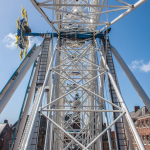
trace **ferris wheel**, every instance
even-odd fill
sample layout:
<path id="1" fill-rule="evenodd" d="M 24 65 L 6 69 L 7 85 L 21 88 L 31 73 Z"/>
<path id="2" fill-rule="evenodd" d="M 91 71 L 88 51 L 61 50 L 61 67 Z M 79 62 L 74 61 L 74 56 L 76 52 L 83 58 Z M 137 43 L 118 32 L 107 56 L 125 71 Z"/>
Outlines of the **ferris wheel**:
<path id="1" fill-rule="evenodd" d="M 116 49 L 112 46 L 108 35 L 111 30 L 111 26 L 118 21 L 144 3 L 147 0 L 139 0 L 134 5 L 121 0 L 58 0 L 50 0 L 42 1 L 30 0 L 37 10 L 52 28 L 52 33 L 32 33 L 28 23 L 27 11 L 22 6 L 22 19 L 16 20 L 18 30 L 16 38 L 17 40 L 16 44 L 21 48 L 20 57 L 20 61 L 23 57 L 23 52 L 25 48 L 25 57 L 22 62 L 1 92 L 0 99 L 0 114 L 28 71 L 32 64 L 33 66 L 27 89 L 23 103 L 16 131 L 11 149 L 14 150 L 38 150 L 40 141 L 40 133 L 42 121 L 42 117 L 46 118 L 46 131 L 44 136 L 43 149 L 46 150 L 104 150 L 103 142 L 104 142 L 103 136 L 106 135 L 108 140 L 108 150 L 134 150 L 132 136 L 140 150 L 146 150 L 133 122 L 121 93 L 113 59 L 113 55 L 127 76 L 144 103 L 150 112 L 150 100 Z M 28 36 L 43 36 L 43 41 L 40 46 L 33 45 L 30 51 L 27 53 L 29 43 Z M 114 133 L 114 140 L 112 140 L 111 131 Z M 57 39 L 53 49 L 54 39 Z M 107 96 L 104 95 L 108 92 Z"/>

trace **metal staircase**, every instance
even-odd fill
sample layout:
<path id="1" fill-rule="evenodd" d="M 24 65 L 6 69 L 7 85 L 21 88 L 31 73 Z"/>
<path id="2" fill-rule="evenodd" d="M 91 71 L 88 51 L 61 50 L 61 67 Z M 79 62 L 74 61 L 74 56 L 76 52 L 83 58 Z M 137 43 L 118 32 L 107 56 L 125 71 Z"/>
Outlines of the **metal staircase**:
<path id="1" fill-rule="evenodd" d="M 47 68 L 48 61 L 49 59 L 48 58 L 49 56 L 50 38 L 51 40 L 50 35 L 46 34 L 48 35 L 45 35 L 45 38 L 43 43 L 43 47 L 40 60 L 40 65 L 39 69 L 37 82 L 36 85 L 38 86 L 42 86 L 44 82 L 46 72 Z"/>
<path id="2" fill-rule="evenodd" d="M 34 144 L 33 145 L 34 148 L 36 146 L 37 142 L 35 144 L 35 137 L 36 139 L 38 135 L 37 128 L 36 129 L 37 125 L 39 126 L 39 124 L 37 124 L 38 122 L 38 116 L 39 114 L 34 112 L 37 110 L 38 110 L 40 103 L 39 97 L 41 92 L 41 88 L 42 90 L 41 86 L 37 91 L 35 97 L 32 109 L 29 116 L 24 130 L 22 136 L 18 149 L 19 150 L 23 150 L 24 146 L 25 146 L 26 140 L 27 137 L 29 132 L 31 132 L 29 133 L 33 132 L 32 136 L 33 135 L 32 139 L 31 144 Z M 32 147 L 32 145 L 31 145 L 30 146 Z M 31 149 L 34 150 L 36 149 Z M 36 123 L 34 123 L 35 121 Z"/>
<path id="3" fill-rule="evenodd" d="M 33 134 L 32 137 L 30 146 L 30 150 L 37 150 L 38 139 L 40 124 L 40 115 L 38 115 L 36 120 L 37 120 L 35 125 L 34 128 Z"/>
<path id="4" fill-rule="evenodd" d="M 34 111 L 35 113 L 34 109 L 36 108 L 36 104 L 37 104 L 39 100 L 38 99 L 40 91 L 41 88 L 44 82 L 46 72 L 47 68 L 47 64 L 49 64 L 49 59 L 50 36 L 46 34 L 43 42 L 43 46 L 42 50 L 41 55 L 39 58 L 40 60 L 40 64 L 39 66 L 37 79 L 36 84 L 36 94 L 33 105 L 35 104 L 35 105 L 32 109 L 29 117 L 26 124 L 21 140 L 19 145 L 19 149 L 22 149 L 24 147 L 25 143 L 25 136 L 27 136 L 28 131 L 30 127 L 31 122 L 32 124 L 32 119 L 34 120 L 34 124 L 32 128 L 33 131 L 31 131 L 30 146 L 28 148 L 31 150 L 37 150 L 38 140 L 40 124 L 40 116 L 39 114 L 33 119 Z"/>
<path id="5" fill-rule="evenodd" d="M 119 142 L 116 142 L 117 149 L 120 150 L 127 150 L 127 141 L 125 133 L 123 118 L 121 118 L 114 124 L 114 128 L 116 139 Z M 111 51 L 110 50 L 111 45 L 110 44 L 109 39 L 107 39 L 107 51 L 106 60 L 109 68 L 114 79 L 119 90 L 120 90 L 118 81 L 114 65 Z M 119 106 L 120 106 L 120 102 L 118 100 L 116 93 L 110 80 L 109 75 L 108 78 L 108 83 L 110 96 L 111 102 Z M 121 113 L 113 112 L 113 119 L 116 119 L 120 114 Z M 104 46 L 105 48 L 105 52 L 106 50 L 106 39 L 103 39 Z M 118 110 L 117 108 L 112 106 L 113 111 L 114 110 Z"/>

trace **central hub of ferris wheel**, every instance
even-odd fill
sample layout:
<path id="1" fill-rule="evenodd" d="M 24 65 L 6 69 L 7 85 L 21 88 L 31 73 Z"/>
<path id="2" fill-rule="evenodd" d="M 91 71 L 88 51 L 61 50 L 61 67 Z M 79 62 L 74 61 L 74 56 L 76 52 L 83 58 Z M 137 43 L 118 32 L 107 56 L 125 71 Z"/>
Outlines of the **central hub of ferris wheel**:
<path id="1" fill-rule="evenodd" d="M 40 137 L 39 132 L 41 131 L 42 117 L 46 117 L 46 132 L 44 136 L 44 146 L 40 149 L 49 150 L 105 150 L 103 136 L 107 135 L 108 150 L 123 150 L 134 150 L 132 136 L 140 150 L 144 150 L 145 148 L 129 113 L 124 100 L 121 95 L 119 84 L 112 55 L 114 55 L 136 90 L 143 101 L 149 107 L 149 99 L 146 94 L 125 63 L 115 48 L 111 44 L 108 35 L 111 29 L 110 26 L 118 21 L 145 2 L 145 0 L 140 0 L 133 5 L 121 0 L 114 1 L 96 0 L 67 0 L 57 1 L 51 0 L 43 1 L 30 0 L 33 5 L 52 28 L 52 33 L 32 33 L 28 23 L 27 11 L 22 6 L 22 19 L 16 20 L 18 31 L 16 37 L 16 44 L 21 48 L 20 57 L 20 61 L 23 57 L 23 52 L 25 49 L 25 57 L 19 67 L 6 85 L 1 93 L 0 110 L 4 108 L 15 90 L 33 63 L 33 67 L 21 111 L 15 135 L 11 149 L 28 150 L 38 150 L 40 146 Z M 43 41 L 40 46 L 34 45 L 32 49 L 27 53 L 29 42 L 28 36 L 39 36 L 43 37 Z M 111 131 L 113 131 L 115 137 L 113 141 L 111 136 Z M 57 38 L 56 44 L 53 38 Z M 111 20 L 109 20 L 109 13 L 111 16 Z M 113 12 L 118 12 L 113 16 Z M 52 46 L 55 43 L 55 47 Z"/>

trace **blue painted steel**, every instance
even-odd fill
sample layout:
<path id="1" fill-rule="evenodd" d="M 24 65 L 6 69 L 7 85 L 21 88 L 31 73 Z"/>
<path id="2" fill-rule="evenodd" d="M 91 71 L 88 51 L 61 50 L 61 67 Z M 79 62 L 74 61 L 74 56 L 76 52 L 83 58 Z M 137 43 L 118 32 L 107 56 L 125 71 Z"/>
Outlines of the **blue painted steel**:
<path id="1" fill-rule="evenodd" d="M 17 45 L 22 49 L 24 49 L 22 45 L 22 43 Z"/>
<path id="2" fill-rule="evenodd" d="M 53 33 L 53 36 L 52 35 L 52 33 L 26 33 L 23 35 L 28 36 L 42 36 L 42 37 L 46 34 L 50 34 L 52 39 L 52 37 L 53 37 L 57 37 L 57 33 Z"/>
<path id="3" fill-rule="evenodd" d="M 84 33 L 84 34 L 79 32 L 73 33 L 67 34 L 69 33 L 61 32 L 60 35 L 61 38 L 65 38 L 76 39 L 83 39 L 92 38 L 93 37 L 93 33 L 92 32 Z M 23 35 L 28 36 L 44 36 L 46 34 L 50 34 L 52 39 L 52 37 L 57 37 L 58 36 L 57 33 L 26 33 Z M 99 34 L 94 37 L 96 38 L 100 38 L 101 39 L 102 38 L 104 34 Z"/>
<path id="4" fill-rule="evenodd" d="M 18 37 L 21 36 L 21 29 L 18 28 L 17 31 L 17 35 Z"/>
<path id="5" fill-rule="evenodd" d="M 24 18 L 20 20 L 21 23 L 26 19 Z"/>

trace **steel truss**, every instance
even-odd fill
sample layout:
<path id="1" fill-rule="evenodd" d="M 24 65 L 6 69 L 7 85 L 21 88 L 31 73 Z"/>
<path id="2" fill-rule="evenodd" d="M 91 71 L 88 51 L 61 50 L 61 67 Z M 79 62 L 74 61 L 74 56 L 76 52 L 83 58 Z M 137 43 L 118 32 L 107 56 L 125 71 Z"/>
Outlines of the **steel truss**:
<path id="1" fill-rule="evenodd" d="M 31 0 L 32 3 L 56 33 L 44 34 L 39 34 L 35 33 L 30 35 L 44 35 L 44 42 L 38 47 L 34 46 L 33 54 L 30 57 L 28 61 L 23 61 L 25 64 L 18 73 L 14 80 L 10 80 L 12 85 L 5 87 L 0 103 L 0 112 L 2 111 L 12 95 L 29 69 L 31 65 L 36 60 L 34 64 L 29 83 L 20 115 L 15 136 L 12 145 L 12 149 L 29 150 L 34 149 L 38 150 L 39 134 L 41 116 L 44 116 L 47 120 L 44 148 L 44 150 L 103 150 L 103 135 L 107 135 L 108 140 L 109 150 L 113 150 L 114 146 L 112 142 L 111 131 L 110 129 L 114 130 L 115 136 L 115 150 L 133 150 L 133 144 L 130 132 L 132 132 L 139 149 L 144 150 L 145 148 L 129 113 L 121 94 L 117 75 L 113 61 L 112 54 L 113 54 L 127 75 L 129 79 L 139 94 L 145 104 L 149 107 L 149 99 L 119 54 L 114 47 L 112 47 L 108 38 L 108 27 L 116 22 L 145 2 L 147 0 L 141 0 L 134 4 L 129 4 L 121 0 L 117 0 L 118 4 L 110 5 L 105 0 L 99 1 L 101 0 L 64 0 L 60 1 L 48 0 L 42 2 L 38 2 L 35 0 Z M 108 14 L 116 11 L 125 11 L 118 16 L 118 17 L 111 20 L 108 19 Z M 53 10 L 56 18 L 51 21 L 49 15 L 45 13 L 47 10 Z M 54 50 L 52 46 L 54 37 L 58 37 Z M 106 93 L 106 89 L 109 89 L 110 99 Z M 107 18 L 103 19 L 103 14 L 107 14 Z M 106 30 L 104 35 L 101 31 Z M 106 124 L 105 129 L 103 126 L 104 122 Z M 110 120 L 109 115 L 113 115 Z M 99 42 L 96 38 L 99 38 Z M 29 112 L 29 118 L 27 116 Z"/>
<path id="2" fill-rule="evenodd" d="M 55 87 L 53 84 L 54 92 L 54 97 L 51 92 L 50 102 L 44 106 L 40 108 L 39 112 L 49 120 L 54 126 L 54 134 L 53 149 L 63 149 L 65 150 L 76 146 L 78 150 L 79 149 L 96 149 L 96 145 L 98 149 L 102 149 L 102 136 L 106 131 L 108 136 L 109 141 L 109 149 L 112 149 L 112 146 L 110 134 L 110 127 L 116 123 L 117 121 L 121 121 L 123 116 L 124 116 L 133 132 L 134 136 L 138 142 L 140 148 L 140 146 L 144 148 L 137 131 L 122 98 L 119 90 L 114 79 L 106 62 L 104 51 L 103 52 L 100 50 L 96 40 L 85 41 L 81 48 L 80 47 L 74 48 L 74 42 L 76 45 L 77 41 L 72 41 L 73 46 L 69 45 L 63 44 L 64 42 L 59 39 L 57 44 L 57 48 L 55 63 L 54 67 L 49 67 L 47 74 L 51 74 L 54 73 L 54 79 Z M 104 75 L 107 74 L 112 84 L 117 96 L 120 106 L 114 103 L 109 101 L 103 97 L 104 95 L 103 91 L 104 89 L 102 83 L 104 83 Z M 102 111 L 105 115 L 107 125 L 106 129 L 102 131 L 101 127 L 100 129 L 101 124 L 99 124 L 98 120 L 102 122 Z M 108 123 L 107 112 L 117 113 L 118 117 L 113 120 L 112 122 Z M 115 109 L 111 110 L 107 110 L 105 105 L 105 103 L 108 103 Z M 125 140 L 123 138 L 123 145 L 117 148 L 120 149 L 127 149 L 128 146 L 124 144 Z M 100 67 L 98 61 L 97 55 L 98 51 L 102 60 Z M 72 75 L 73 71 L 78 71 L 78 80 Z M 43 112 L 48 112 L 47 115 Z M 74 56 L 76 54 L 73 58 L 69 55 Z M 68 117 L 68 120 L 65 118 Z M 65 86 L 70 85 L 72 86 Z M 58 46 L 61 45 L 61 47 Z"/>
<path id="3" fill-rule="evenodd" d="M 63 39 L 58 38 L 57 43 L 53 52 L 51 60 L 49 62 L 46 74 L 44 80 L 43 86 L 38 88 L 40 92 L 37 92 L 31 112 L 20 144 L 19 149 L 31 149 L 30 143 L 33 135 L 34 127 L 37 121 L 37 111 L 47 119 L 47 127 L 45 143 L 45 149 L 71 149 L 75 148 L 79 150 L 82 149 L 92 149 L 90 150 L 99 149 L 103 149 L 102 141 L 102 136 L 107 132 L 109 147 L 109 149 L 112 149 L 112 144 L 110 132 L 110 127 L 115 126 L 116 144 L 116 148 L 124 150 L 128 148 L 133 149 L 132 141 L 130 134 L 129 127 L 135 138 L 139 147 L 144 150 L 143 144 L 136 129 L 120 93 L 117 83 L 114 78 L 106 60 L 107 56 L 110 52 L 110 48 L 107 44 L 107 49 L 105 49 L 106 43 L 103 43 L 100 50 L 99 44 L 93 36 L 93 40 L 86 39 L 84 43 L 80 41 L 67 40 L 69 44 L 66 44 Z M 110 101 L 104 97 L 104 89 L 105 75 L 107 75 L 114 91 L 116 95 L 118 102 Z M 45 90 L 47 91 L 47 105 L 39 105 L 42 103 Z M 108 113 L 112 112 L 115 116 L 112 120 L 108 120 Z M 106 126 L 105 130 L 102 128 L 103 120 L 103 116 L 105 118 Z M 112 109 L 107 109 L 106 104 L 112 105 Z M 119 137 L 117 128 L 121 128 L 120 135 Z M 126 134 L 122 131 L 126 129 Z M 125 125 L 123 127 L 120 122 Z M 99 65 L 99 60 L 101 60 Z M 131 140 L 127 142 L 130 138 Z M 124 137 L 127 136 L 127 139 Z M 126 143 L 130 142 L 130 144 Z"/>

